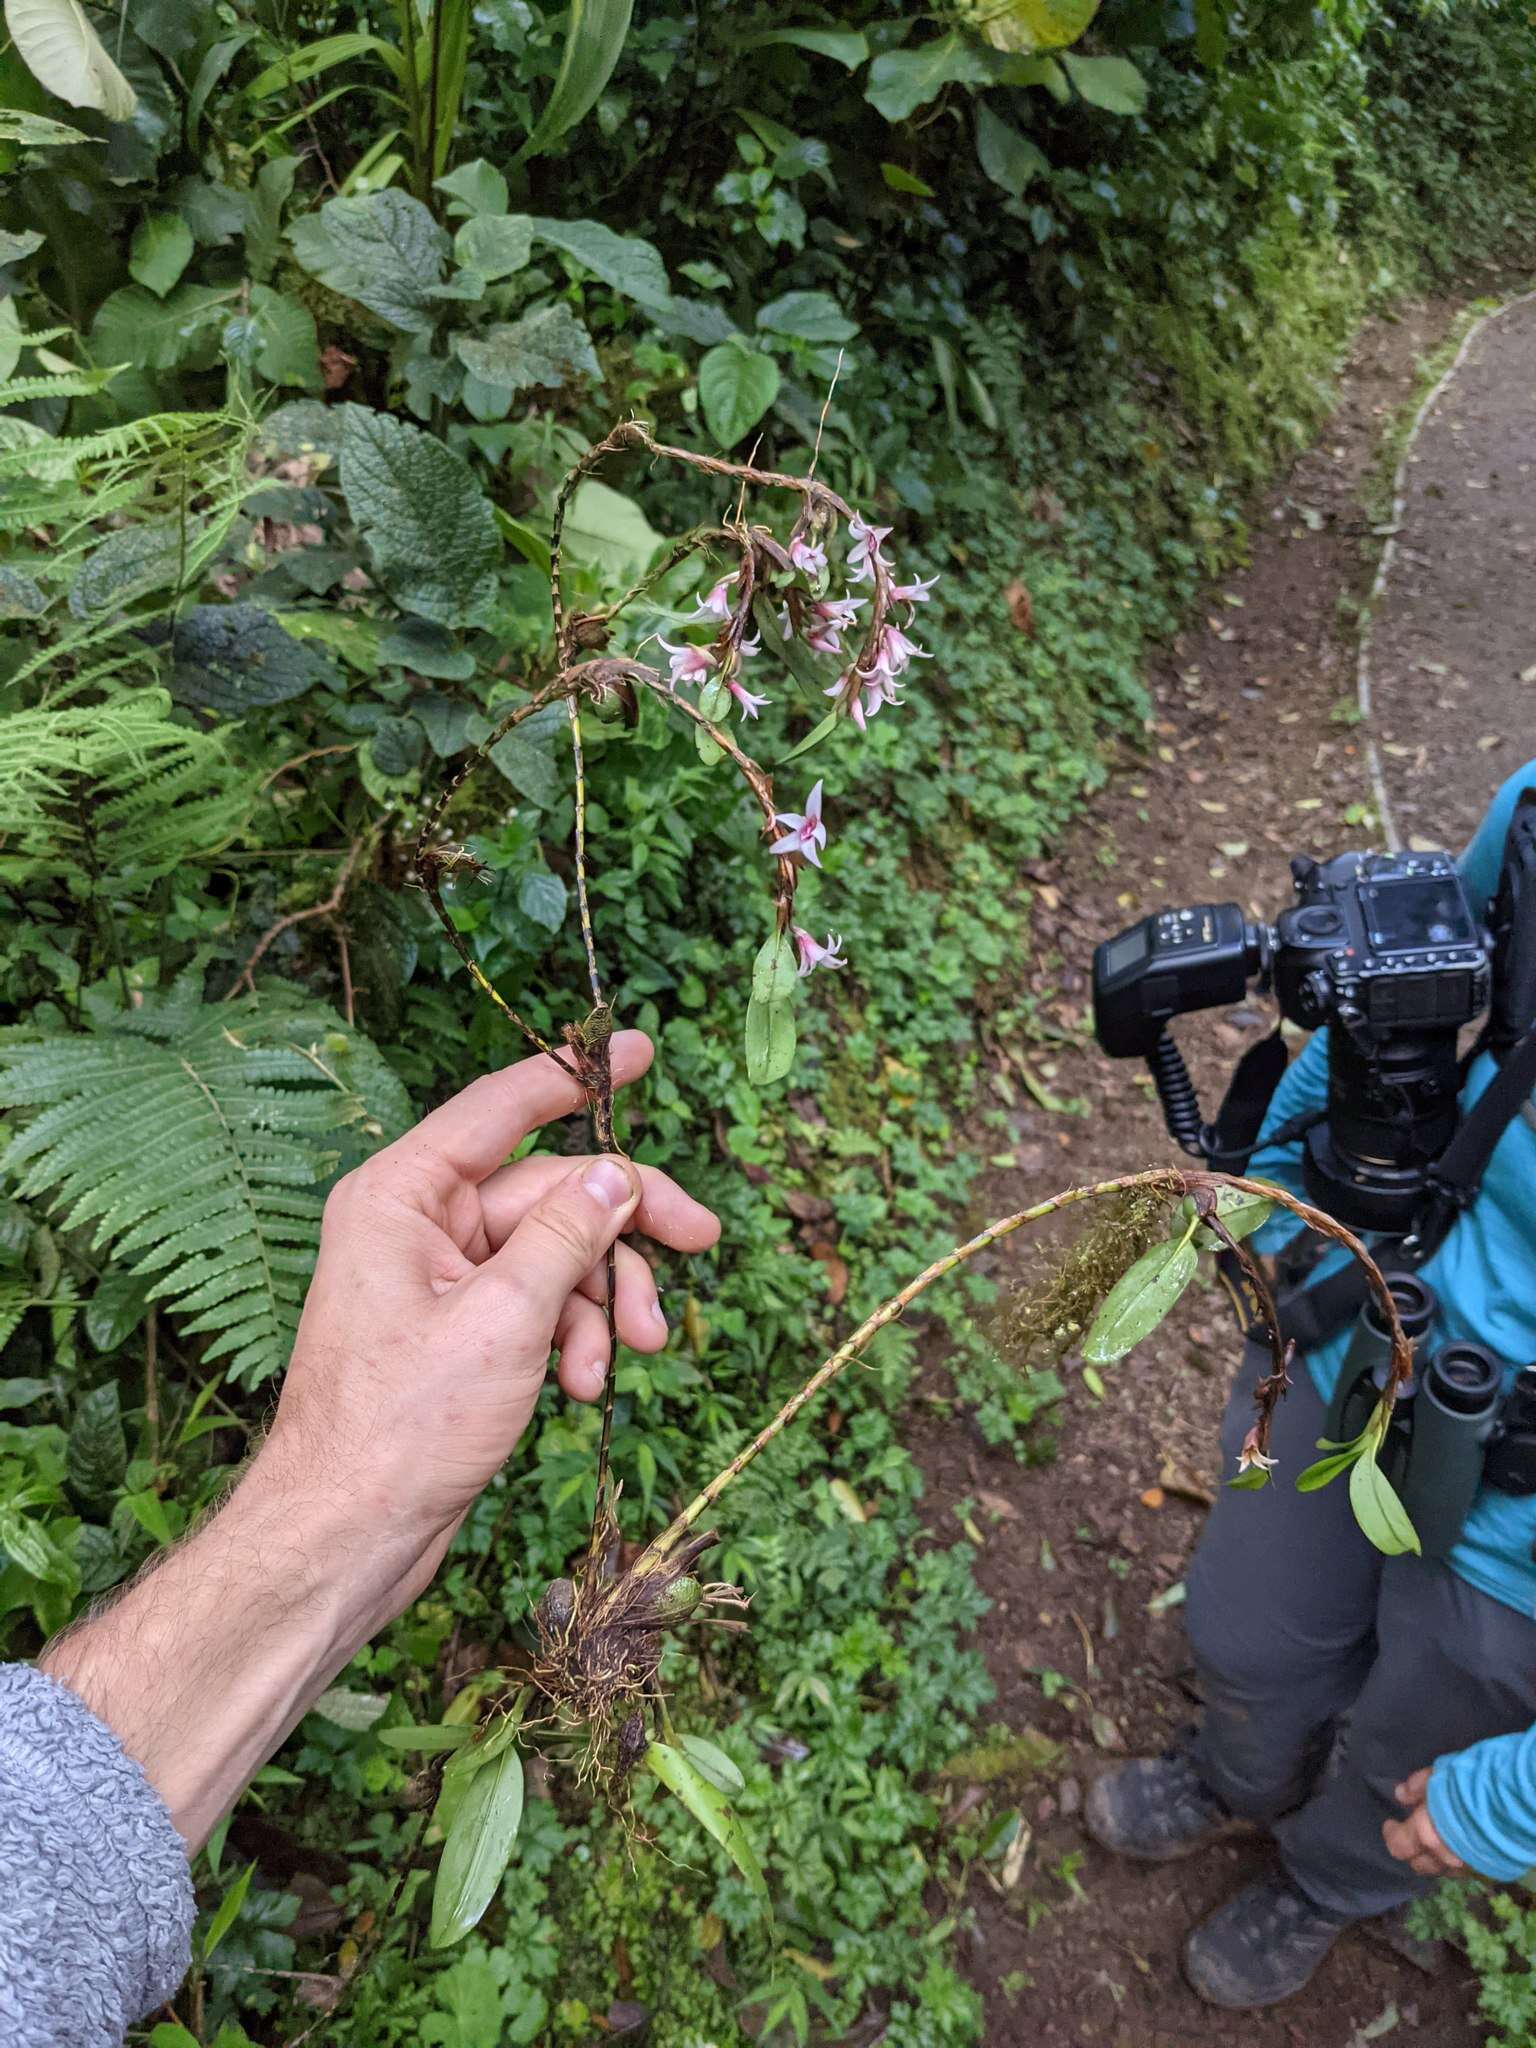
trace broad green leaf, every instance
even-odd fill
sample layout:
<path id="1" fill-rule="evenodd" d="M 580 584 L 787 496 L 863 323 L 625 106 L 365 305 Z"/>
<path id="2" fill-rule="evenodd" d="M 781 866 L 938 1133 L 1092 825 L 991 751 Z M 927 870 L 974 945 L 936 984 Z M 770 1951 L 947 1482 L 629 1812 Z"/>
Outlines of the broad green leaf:
<path id="1" fill-rule="evenodd" d="M 402 608 L 445 626 L 468 624 L 494 600 L 500 540 L 491 508 L 469 463 L 437 438 L 397 418 L 352 407 L 343 435 L 339 474 L 343 494 L 372 555 L 381 581 Z"/>
<path id="2" fill-rule="evenodd" d="M 562 58 L 551 94 L 534 128 L 518 152 L 518 160 L 541 153 L 585 117 L 599 97 L 617 65 L 630 25 L 633 0 L 572 0 L 567 15 Z"/>
<path id="3" fill-rule="evenodd" d="M 205 1962 L 215 1951 L 238 1916 L 250 1887 L 257 1865 L 254 1859 L 230 1885 L 211 1921 L 202 1946 L 202 1958 Z"/>
<path id="4" fill-rule="evenodd" d="M 793 940 L 786 934 L 775 934 L 765 941 L 755 959 L 752 983 L 752 996 L 763 1004 L 787 1000 L 793 996 L 799 979 L 797 958 Z"/>
<path id="5" fill-rule="evenodd" d="M 548 932 L 558 931 L 564 923 L 568 904 L 568 894 L 565 883 L 557 876 L 543 869 L 533 869 L 523 876 L 518 887 L 518 909 L 532 921 Z"/>
<path id="6" fill-rule="evenodd" d="M 587 330 L 562 301 L 532 311 L 515 323 L 494 325 L 480 335 L 459 335 L 454 338 L 455 352 L 472 374 L 489 384 L 511 390 L 558 387 L 571 378 L 600 375 L 600 367 Z"/>
<path id="7" fill-rule="evenodd" d="M 397 48 L 377 37 L 362 32 L 346 32 L 322 39 L 288 52 L 261 72 L 244 90 L 250 98 L 263 98 L 314 78 L 339 64 L 350 62 L 364 55 L 372 55 L 384 62 L 397 77 L 403 76 L 403 61 Z"/>
<path id="8" fill-rule="evenodd" d="M 1100 0 L 982 0 L 973 7 L 973 25 L 991 47 L 1012 54 L 1058 49 L 1077 41 L 1095 18 Z"/>
<path id="9" fill-rule="evenodd" d="M 145 1490 L 140 1492 L 123 1496 L 120 1503 L 158 1544 L 165 1546 L 174 1540 L 174 1532 L 162 1500 L 153 1491 Z"/>
<path id="10" fill-rule="evenodd" d="M 104 363 L 129 364 L 139 368 L 164 369 L 178 366 L 208 346 L 214 332 L 236 304 L 233 290 L 194 284 L 178 284 L 162 298 L 135 283 L 112 292 L 97 311 L 91 333 L 93 353 Z"/>
<path id="11" fill-rule="evenodd" d="M 520 1752 L 509 1746 L 494 1763 L 473 1773 L 446 1835 L 433 1895 L 429 1941 L 435 1947 L 449 1946 L 476 1925 L 493 1899 L 516 1842 L 522 1816 L 524 1775 Z"/>
<path id="12" fill-rule="evenodd" d="M 1302 1492 L 1318 1491 L 1366 1454 L 1359 1445 L 1355 1445 L 1316 1461 L 1301 1472 L 1295 1480 L 1296 1490 Z"/>
<path id="13" fill-rule="evenodd" d="M 515 518 L 497 506 L 495 511 L 498 528 L 502 535 L 526 561 L 538 569 L 547 577 L 551 570 L 551 553 L 548 539 L 525 522 Z"/>
<path id="14" fill-rule="evenodd" d="M 148 2038 L 149 2048 L 201 2048 L 197 2037 L 179 2023 L 161 2022 L 153 2028 Z"/>
<path id="15" fill-rule="evenodd" d="M 389 1708 L 389 1698 L 337 1685 L 327 1688 L 315 1700 L 309 1710 L 332 1724 L 350 1732 L 365 1732 L 373 1727 Z"/>
<path id="16" fill-rule="evenodd" d="M 50 1392 L 51 1383 L 47 1380 L 31 1376 L 0 1379 L 0 1412 L 31 1406 Z"/>
<path id="17" fill-rule="evenodd" d="M 1239 1241 L 1261 1227 L 1274 1211 L 1274 1201 L 1222 1186 L 1217 1192 L 1217 1214 L 1230 1236 Z M 1193 1242 L 1201 1249 L 1213 1250 L 1222 1248 L 1223 1241 L 1207 1224 L 1200 1224 L 1195 1230 Z M 1196 1214 L 1192 1197 L 1185 1197 L 1180 1210 L 1192 1222 Z"/>
<path id="18" fill-rule="evenodd" d="M 136 281 L 162 299 L 179 280 L 193 254 L 194 242 L 190 231 L 179 215 L 166 213 L 148 215 L 134 232 L 129 259 L 129 272 Z"/>
<path id="19" fill-rule="evenodd" d="M 353 299 L 404 332 L 430 333 L 440 313 L 429 292 L 441 282 L 450 240 L 425 206 L 405 193 L 391 188 L 357 196 L 332 199 L 314 215 L 303 216 L 291 225 L 288 235 L 299 264 L 334 290 Z"/>
<path id="20" fill-rule="evenodd" d="M 139 107 L 135 91 L 107 53 L 78 0 L 5 0 L 4 15 L 17 54 L 38 82 L 72 106 L 99 110 L 113 123 L 129 122 Z"/>
<path id="21" fill-rule="evenodd" d="M 719 1843 L 750 1888 L 766 1902 L 768 1890 L 755 1854 L 739 1819 L 729 1809 L 720 1790 L 704 1776 L 695 1763 L 684 1752 L 653 1740 L 646 1749 L 642 1761 Z"/>
<path id="22" fill-rule="evenodd" d="M 44 245 L 45 237 L 38 231 L 27 231 L 16 233 L 0 228 L 0 265 L 8 265 L 21 261 Z"/>
<path id="23" fill-rule="evenodd" d="M 69 1585 L 72 1589 L 77 1582 L 76 1567 L 41 1526 L 13 1507 L 0 1504 L 0 1551 L 33 1577 L 46 1584 Z"/>
<path id="24" fill-rule="evenodd" d="M 254 284 L 250 295 L 250 315 L 256 348 L 255 366 L 260 374 L 272 383 L 314 390 L 322 387 L 318 336 L 314 317 L 306 306 L 265 285 Z"/>
<path id="25" fill-rule="evenodd" d="M 731 341 L 710 349 L 700 360 L 698 371 L 699 398 L 710 433 L 722 449 L 732 448 L 763 418 L 779 392 L 780 371 L 773 357 Z"/>
<path id="26" fill-rule="evenodd" d="M 471 1740 L 472 1731 L 468 1726 L 440 1724 L 411 1724 L 377 1731 L 377 1739 L 381 1745 L 394 1750 L 432 1754 L 460 1749 Z"/>
<path id="27" fill-rule="evenodd" d="M 149 1285 L 137 1275 L 123 1272 L 110 1272 L 100 1281 L 85 1309 L 84 1326 L 88 1340 L 99 1351 L 110 1352 L 126 1341 L 144 1318 Z"/>
<path id="28" fill-rule="evenodd" d="M 851 71 L 866 61 L 870 53 L 865 35 L 855 30 L 839 30 L 811 27 L 790 27 L 760 31 L 734 39 L 736 47 L 746 49 L 775 45 L 791 45 L 828 58 Z"/>
<path id="29" fill-rule="evenodd" d="M 745 1789 L 745 1780 L 733 1760 L 715 1745 L 694 1734 L 686 1733 L 680 1736 L 678 1745 L 704 1777 L 718 1790 L 728 1796 L 739 1796 Z"/>
<path id="30" fill-rule="evenodd" d="M 93 1506 L 104 1506 L 122 1481 L 128 1462 L 128 1449 L 121 1413 L 119 1389 L 115 1381 L 109 1381 L 87 1392 L 76 1405 L 66 1448 L 66 1473 L 71 1490 L 78 1499 Z"/>
<path id="31" fill-rule="evenodd" d="M 593 478 L 579 486 L 569 505 L 563 531 L 564 551 L 573 559 L 594 564 L 616 584 L 625 584 L 648 568 L 663 539 L 650 525 L 640 507 L 627 497 Z"/>
<path id="32" fill-rule="evenodd" d="M 864 96 L 889 123 L 907 119 L 918 107 L 928 104 L 949 84 L 987 85 L 995 75 L 989 57 L 955 29 L 944 36 L 913 49 L 882 52 L 871 64 Z"/>
<path id="33" fill-rule="evenodd" d="M 764 1086 L 783 1078 L 793 1066 L 796 1043 L 796 1028 L 792 1006 L 786 1000 L 766 1004 L 754 997 L 749 1001 L 745 1024 L 745 1047 L 748 1078 L 754 1086 Z"/>
<path id="34" fill-rule="evenodd" d="M 25 148 L 66 147 L 89 140 L 80 131 L 45 116 L 17 108 L 0 108 L 0 142 L 14 142 Z"/>
<path id="35" fill-rule="evenodd" d="M 447 194 L 453 202 L 447 210 L 451 217 L 505 215 L 509 204 L 509 190 L 505 175 L 484 159 L 474 159 L 435 179 L 435 188 Z"/>
<path id="36" fill-rule="evenodd" d="M 1139 115 L 1145 108 L 1148 90 L 1144 77 L 1128 59 L 1116 56 L 1085 57 L 1068 53 L 1059 58 L 1077 92 L 1089 104 L 1109 112 L 1124 115 Z"/>
<path id="37" fill-rule="evenodd" d="M 818 343 L 842 343 L 852 340 L 859 330 L 858 324 L 847 317 L 830 293 L 818 291 L 791 291 L 763 306 L 756 315 L 756 324 L 761 329 Z"/>
<path id="38" fill-rule="evenodd" d="M 1034 178 L 1049 171 L 1049 161 L 1037 146 L 994 112 L 984 100 L 976 105 L 976 144 L 978 160 L 989 179 L 1010 195 L 1018 196 Z"/>
<path id="39" fill-rule="evenodd" d="M 552 750 L 547 732 L 538 730 L 536 717 L 525 725 L 513 729 L 492 747 L 488 757 L 496 768 L 527 801 L 539 808 L 548 809 L 559 800 L 565 789 L 564 773 Z M 551 706 L 564 724 L 565 715 L 562 706 Z"/>
<path id="40" fill-rule="evenodd" d="M 168 683 L 176 701 L 236 719 L 301 696 L 336 673 L 323 655 L 288 632 L 270 612 L 248 600 L 231 604 L 195 605 L 176 623 L 171 642 L 173 665 Z"/>
<path id="41" fill-rule="evenodd" d="M 566 221 L 535 217 L 531 224 L 534 238 L 564 251 L 616 291 L 643 306 L 667 309 L 671 304 L 670 286 L 662 259 L 652 244 L 638 237 L 619 235 L 601 223 L 586 220 Z"/>
<path id="42" fill-rule="evenodd" d="M 924 180 L 901 165 L 883 160 L 880 165 L 882 180 L 890 190 L 909 195 L 931 198 L 936 196 L 935 189 Z"/>
<path id="43" fill-rule="evenodd" d="M 457 262 L 473 270 L 486 280 L 495 280 L 523 269 L 529 262 L 532 244 L 532 226 L 530 218 L 524 215 L 484 214 L 469 218 L 459 229 L 454 240 L 454 254 Z"/>
<path id="44" fill-rule="evenodd" d="M 1354 1461 L 1349 1480 L 1350 1503 L 1359 1526 L 1370 1542 L 1384 1555 L 1420 1554 L 1421 1547 L 1417 1534 L 1396 1493 L 1377 1462 L 1372 1450 L 1368 1449 Z"/>
<path id="45" fill-rule="evenodd" d="M 1114 1287 L 1098 1311 L 1083 1346 L 1083 1358 L 1094 1365 L 1113 1362 L 1126 1354 L 1162 1322 L 1184 1291 L 1198 1268 L 1198 1257 L 1187 1235 L 1156 1246 L 1138 1259 Z"/>
<path id="46" fill-rule="evenodd" d="M 23 347 L 23 332 L 17 307 L 16 297 L 13 293 L 0 302 L 0 382 L 10 377 L 18 365 Z M 46 606 L 38 606 L 39 611 Z"/>
<path id="47" fill-rule="evenodd" d="M 1194 39 L 1197 58 L 1203 67 L 1209 70 L 1217 69 L 1225 62 L 1230 44 L 1230 33 L 1228 23 L 1230 0 L 1194 0 L 1195 35 Z"/>
<path id="48" fill-rule="evenodd" d="M 458 645 L 446 629 L 416 618 L 406 618 L 397 622 L 384 636 L 377 648 L 379 660 L 385 663 L 397 663 L 419 675 L 441 680 L 467 680 L 475 674 L 475 659 L 468 649 Z M 419 716 L 420 706 L 413 701 L 412 711 Z"/>

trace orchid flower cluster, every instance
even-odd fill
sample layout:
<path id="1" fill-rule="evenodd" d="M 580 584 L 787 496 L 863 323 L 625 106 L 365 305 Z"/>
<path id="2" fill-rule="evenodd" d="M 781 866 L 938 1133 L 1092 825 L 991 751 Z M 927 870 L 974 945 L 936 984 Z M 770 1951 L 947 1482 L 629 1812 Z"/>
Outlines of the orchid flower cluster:
<path id="1" fill-rule="evenodd" d="M 909 634 L 916 606 L 927 602 L 937 577 L 900 582 L 882 548 L 892 528 L 873 526 L 856 513 L 849 518 L 848 587 L 838 598 L 829 595 L 830 567 L 826 545 L 804 514 L 785 550 L 756 528 L 739 567 L 700 592 L 684 626 L 710 625 L 715 631 L 708 642 L 657 640 L 669 657 L 670 686 L 696 685 L 698 711 L 711 720 L 723 719 L 734 701 L 743 720 L 756 718 L 771 699 L 746 687 L 743 666 L 762 652 L 762 632 L 748 633 L 765 572 L 794 578 L 771 609 L 781 642 L 799 641 L 813 654 L 836 657 L 843 670 L 823 694 L 835 701 L 815 739 L 845 717 L 862 733 L 882 708 L 901 704 L 901 680 L 912 661 L 931 657 Z M 827 843 L 822 780 L 815 782 L 802 812 L 773 812 L 773 823 L 785 830 L 767 849 L 773 857 L 820 866 L 820 851 Z M 840 935 L 829 932 L 823 944 L 799 925 L 792 927 L 800 975 L 844 965 Z M 848 646 L 866 609 L 872 614 L 856 649 Z M 868 597 L 854 593 L 867 585 Z"/>

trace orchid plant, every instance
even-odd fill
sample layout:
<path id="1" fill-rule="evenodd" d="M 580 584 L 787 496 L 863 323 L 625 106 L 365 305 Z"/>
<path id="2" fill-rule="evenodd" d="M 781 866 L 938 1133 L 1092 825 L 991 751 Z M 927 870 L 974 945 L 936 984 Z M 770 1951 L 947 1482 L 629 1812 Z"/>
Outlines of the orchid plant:
<path id="1" fill-rule="evenodd" d="M 736 734 L 773 699 L 745 682 L 747 663 L 768 665 L 770 648 L 811 708 L 818 692 L 832 704 L 782 759 L 782 770 L 845 725 L 859 732 L 900 698 L 912 662 L 929 658 L 910 630 L 936 579 L 902 580 L 885 551 L 891 529 L 871 524 L 811 474 L 799 478 L 658 443 L 640 423 L 625 422 L 592 447 L 565 479 L 556 502 L 550 558 L 556 668 L 481 744 L 427 814 L 416 849 L 416 870 L 454 947 L 485 996 L 536 1047 L 568 1067 L 582 1088 L 599 1148 L 616 1148 L 608 1048 L 614 1026 L 592 929 L 582 707 L 637 714 L 642 692 L 690 722 L 701 759 L 730 762 L 759 812 L 772 927 L 755 960 L 746 1018 L 746 1070 L 759 1086 L 783 1077 L 795 1058 L 794 991 L 808 975 L 847 966 L 836 930 L 821 939 L 794 918 L 798 886 L 829 845 L 826 777 L 815 779 L 800 809 L 780 807 L 774 774 L 745 752 Z M 1389 1289 L 1362 1243 L 1331 1219 L 1276 1187 L 1188 1167 L 1161 1167 L 1068 1190 L 997 1221 L 941 1257 L 872 1312 L 737 1454 L 622 1571 L 610 1457 L 615 1373 L 605 1383 L 589 1543 L 569 1578 L 551 1581 L 534 1611 L 539 1647 L 532 1673 L 493 1701 L 482 1724 L 389 1731 L 392 1744 L 436 1755 L 436 1814 L 445 1838 L 433 1906 L 433 1941 L 455 1941 L 485 1912 L 514 1846 L 522 1805 L 521 1746 L 533 1744 L 619 1798 L 632 1772 L 644 1769 L 679 1797 L 764 1899 L 767 1891 L 751 1844 L 727 1802 L 741 1780 L 727 1757 L 697 1736 L 675 1737 L 660 1676 L 664 1643 L 701 1622 L 738 1629 L 745 1599 L 733 1585 L 701 1583 L 693 1569 L 717 1538 L 698 1526 L 736 1477 L 927 1287 L 1010 1234 L 1081 1203 L 1111 1205 L 1100 1248 L 1064 1284 L 1082 1310 L 1084 1359 L 1103 1363 L 1124 1355 L 1164 1319 L 1195 1274 L 1200 1250 L 1225 1250 L 1242 1268 L 1270 1332 L 1272 1368 L 1258 1386 L 1255 1421 L 1232 1484 L 1258 1486 L 1270 1479 L 1269 1422 L 1288 1385 L 1289 1361 L 1264 1275 L 1243 1241 L 1278 1203 L 1361 1260 L 1393 1343 L 1390 1379 L 1370 1430 L 1326 1465 L 1368 1470 L 1356 1511 L 1382 1548 L 1414 1548 L 1413 1531 L 1361 1503 L 1380 1477 L 1374 1456 L 1413 1359 Z M 460 932 L 450 897 L 476 870 L 445 830 L 449 805 L 482 760 L 521 721 L 556 700 L 566 703 L 574 779 L 574 872 L 590 1002 L 583 1018 L 566 1023 L 558 1048 L 530 1027 L 482 970 Z M 606 458 L 622 451 L 640 451 L 729 482 L 740 493 L 734 514 L 685 536 L 614 603 L 572 614 L 561 596 L 561 535 L 573 492 Z M 673 640 L 653 632 L 666 668 L 614 647 L 623 613 L 691 558 L 726 553 L 735 564 L 702 587 Z M 789 497 L 796 507 L 787 535 L 745 515 L 749 490 Z M 836 665 L 829 685 L 801 657 L 809 653 Z M 608 1255 L 606 1301 L 613 1344 L 614 1255 Z M 847 587 L 829 595 L 839 553 Z"/>

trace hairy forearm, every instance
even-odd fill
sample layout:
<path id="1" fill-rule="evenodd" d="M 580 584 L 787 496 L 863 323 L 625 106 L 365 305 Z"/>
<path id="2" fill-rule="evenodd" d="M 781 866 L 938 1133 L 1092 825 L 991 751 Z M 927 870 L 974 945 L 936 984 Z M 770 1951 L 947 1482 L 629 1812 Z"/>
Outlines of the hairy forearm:
<path id="1" fill-rule="evenodd" d="M 218 1511 L 111 1604 L 55 1639 L 40 1660 L 42 1669 L 75 1692 L 115 1734 L 163 1799 L 190 1852 L 194 1852 L 253 1775 L 362 1644 L 402 1606 L 421 1560 L 419 1543 L 391 1533 L 391 1517 L 308 1478 L 294 1462 L 269 1445 Z"/>

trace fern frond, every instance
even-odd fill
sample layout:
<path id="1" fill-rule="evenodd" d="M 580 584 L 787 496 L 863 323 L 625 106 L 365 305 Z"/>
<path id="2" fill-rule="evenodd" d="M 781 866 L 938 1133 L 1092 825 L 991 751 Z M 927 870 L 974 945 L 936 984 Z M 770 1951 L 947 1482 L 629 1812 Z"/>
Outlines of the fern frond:
<path id="1" fill-rule="evenodd" d="M 63 399 L 97 394 L 115 377 L 121 373 L 122 365 L 105 369 L 76 371 L 65 374 L 15 379 L 0 384 L 0 407 L 48 399 Z"/>
<path id="2" fill-rule="evenodd" d="M 13 882 L 83 873 L 128 890 L 146 885 L 192 853 L 216 851 L 242 830 L 255 799 L 255 781 L 230 764 L 220 736 L 172 722 L 170 698 L 160 689 L 146 689 L 96 705 L 17 712 L 0 722 L 0 878 Z"/>
<path id="3" fill-rule="evenodd" d="M 226 1376 L 250 1386 L 282 1369 L 289 1355 L 318 1240 L 323 1183 L 340 1163 L 402 1128 L 410 1115 L 403 1091 L 372 1046 L 315 999 L 281 986 L 237 1005 L 205 1006 L 194 983 L 185 981 L 84 1035 L 43 1037 L 11 1032 L 0 1045 L 0 1105 L 24 1114 L 0 1163 L 0 1169 L 22 1197 L 43 1198 L 66 1228 L 91 1228 L 91 1243 L 149 1283 L 149 1297 L 165 1303 L 185 1334 L 207 1336 L 206 1357 L 226 1360 Z"/>

